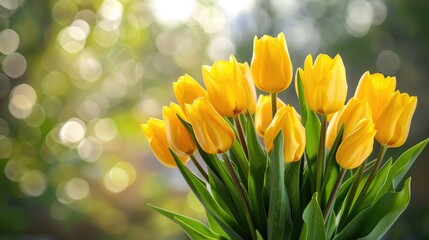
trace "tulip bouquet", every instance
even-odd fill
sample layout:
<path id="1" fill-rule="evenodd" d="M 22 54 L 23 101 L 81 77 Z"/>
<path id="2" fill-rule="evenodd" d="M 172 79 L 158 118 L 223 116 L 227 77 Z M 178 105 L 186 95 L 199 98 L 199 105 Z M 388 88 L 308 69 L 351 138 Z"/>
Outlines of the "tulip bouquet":
<path id="1" fill-rule="evenodd" d="M 346 103 L 347 87 L 345 67 L 339 54 L 332 58 L 324 54 L 319 54 L 314 62 L 310 54 L 306 59 L 303 67 L 295 72 L 295 87 L 299 100 L 300 115 L 294 107 L 285 103 L 277 97 L 278 93 L 288 88 L 292 81 L 293 70 L 284 35 L 280 33 L 277 37 L 265 36 L 259 39 L 255 37 L 251 67 L 246 63 L 239 63 L 233 55 L 228 60 L 219 60 L 212 66 L 202 66 L 202 73 L 206 89 L 202 87 L 189 75 L 182 76 L 172 85 L 177 102 L 163 108 L 163 120 L 151 118 L 146 124 L 142 124 L 142 129 L 156 157 L 167 167 L 177 167 L 193 192 L 206 209 L 207 223 L 150 205 L 154 209 L 180 225 L 191 239 L 276 239 L 380 239 L 407 207 L 410 199 L 410 178 L 403 180 L 410 168 L 429 140 L 425 140 L 404 152 L 398 159 L 385 158 L 387 149 L 401 146 L 407 139 L 412 117 L 416 108 L 417 98 L 395 90 L 397 79 L 379 74 L 364 73 L 353 97 Z M 374 138 L 378 143 L 379 154 L 374 160 L 368 159 L 373 151 Z M 186 166 L 189 158 L 199 172 L 193 172 Z M 255 86 L 267 94 L 256 99 Z"/>

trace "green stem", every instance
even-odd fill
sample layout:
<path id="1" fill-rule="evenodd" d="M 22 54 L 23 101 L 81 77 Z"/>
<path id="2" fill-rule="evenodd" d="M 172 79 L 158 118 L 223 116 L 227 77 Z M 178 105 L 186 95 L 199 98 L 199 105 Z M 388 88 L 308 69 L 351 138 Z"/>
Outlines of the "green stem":
<path id="1" fill-rule="evenodd" d="M 252 239 L 257 239 L 255 234 L 255 230 L 253 221 L 251 215 L 249 204 L 245 197 L 244 193 L 237 176 L 228 157 L 226 153 L 222 153 L 223 158 L 226 164 L 227 168 L 230 173 L 232 177 L 233 182 L 235 186 L 241 201 L 245 209 L 245 214 L 249 228 L 250 228 Z"/>
<path id="2" fill-rule="evenodd" d="M 238 132 L 239 138 L 239 140 L 244 151 L 247 159 L 248 159 L 248 149 L 244 134 L 241 122 L 239 116 L 235 117 L 234 118 L 235 124 Z"/>
<path id="3" fill-rule="evenodd" d="M 338 177 L 333 190 L 331 194 L 327 204 L 324 210 L 323 215 L 324 221 L 326 224 L 326 221 L 329 215 L 329 213 L 332 207 L 335 202 L 336 197 L 340 186 L 346 173 L 347 169 L 342 169 L 339 176 Z"/>
<path id="4" fill-rule="evenodd" d="M 209 180 L 208 176 L 207 174 L 202 167 L 198 162 L 194 155 L 192 155 L 194 154 L 190 155 L 190 157 L 192 161 L 196 167 L 199 171 L 202 176 L 203 176 L 208 183 Z"/>
<path id="5" fill-rule="evenodd" d="M 361 165 L 358 170 L 355 179 L 353 180 L 353 184 L 346 202 L 343 213 L 341 218 L 343 218 L 347 217 L 353 202 L 355 195 L 364 172 L 365 166 L 367 161 L 365 160 Z"/>
<path id="6" fill-rule="evenodd" d="M 271 107 L 272 113 L 272 117 L 274 118 L 275 115 L 277 111 L 277 93 L 270 93 L 271 99 L 271 103 L 272 109 Z"/>
<path id="7" fill-rule="evenodd" d="M 321 197 L 322 193 L 321 193 L 324 168 L 325 156 L 325 144 L 326 136 L 327 120 L 327 116 L 322 114 L 321 119 L 321 126 L 320 133 L 319 146 L 317 159 L 316 180 L 316 190 L 318 193 L 319 199 L 320 201 Z"/>
<path id="8" fill-rule="evenodd" d="M 379 167 L 380 167 L 385 154 L 388 148 L 389 147 L 385 146 L 382 145 L 378 154 L 376 162 L 372 169 L 364 186 L 358 198 L 358 200 L 359 200 L 364 197 L 370 186 L 375 176 L 378 171 Z"/>

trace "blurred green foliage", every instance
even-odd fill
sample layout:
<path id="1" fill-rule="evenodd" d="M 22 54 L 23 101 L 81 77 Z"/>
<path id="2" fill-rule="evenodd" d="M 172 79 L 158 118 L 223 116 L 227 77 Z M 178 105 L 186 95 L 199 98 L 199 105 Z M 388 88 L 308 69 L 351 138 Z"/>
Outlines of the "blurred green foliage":
<path id="1" fill-rule="evenodd" d="M 242 0 L 238 1 L 173 0 L 51 0 L 47 1 L 27 0 L 0 0 L 0 239 L 43 236 L 49 239 L 185 239 L 178 227 L 147 207 L 146 202 L 202 219 L 202 207 L 188 189 L 177 170 L 165 168 L 153 157 L 140 131 L 140 125 L 151 116 L 161 117 L 161 107 L 174 100 L 170 84 L 186 72 L 201 82 L 200 66 L 235 54 L 239 61 L 251 61 L 253 35 L 285 33 L 294 66 L 301 66 L 306 55 L 324 52 L 333 55 L 340 53 L 345 63 L 350 89 L 354 89 L 361 75 L 367 70 L 397 76 L 398 89 L 420 97 L 408 142 L 409 146 L 428 136 L 429 128 L 426 119 L 429 107 L 428 80 L 429 31 L 426 25 L 429 19 L 429 2 L 421 0 L 405 1 L 362 0 L 344 1 L 335 0 L 269 1 Z M 427 150 L 413 168 L 413 202 L 388 236 L 393 239 L 416 238 L 428 238 L 429 196 L 425 185 L 429 177 L 426 173 L 428 152 Z M 292 88 L 281 97 L 294 104 Z M 398 154 L 393 150 L 389 154 Z"/>

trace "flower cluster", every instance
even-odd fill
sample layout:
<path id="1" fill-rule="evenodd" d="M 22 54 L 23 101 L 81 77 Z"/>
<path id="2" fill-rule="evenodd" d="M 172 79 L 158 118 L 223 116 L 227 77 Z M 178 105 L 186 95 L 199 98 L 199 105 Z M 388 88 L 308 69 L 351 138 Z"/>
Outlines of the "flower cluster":
<path id="1" fill-rule="evenodd" d="M 306 58 L 303 67 L 297 69 L 294 81 L 297 94 L 300 101 L 300 115 L 297 110 L 277 97 L 278 93 L 288 88 L 293 80 L 293 69 L 284 34 L 280 33 L 277 37 L 265 36 L 259 39 L 255 36 L 251 66 L 247 63 L 239 63 L 233 55 L 228 60 L 219 60 L 211 66 L 202 66 L 205 89 L 187 73 L 172 84 L 177 102 L 163 107 L 163 120 L 151 118 L 142 128 L 154 154 L 167 167 L 178 167 L 193 191 L 205 207 L 210 223 L 209 227 L 195 220 L 154 207 L 158 211 L 175 221 L 193 238 L 216 239 L 344 239 L 364 237 L 378 238 L 394 223 L 385 224 L 384 216 L 393 215 L 390 220 L 395 220 L 401 214 L 409 199 L 408 186 L 399 192 L 395 190 L 416 157 L 426 144 L 427 139 L 406 152 L 406 156 L 394 162 L 390 160 L 381 168 L 386 149 L 403 145 L 408 136 L 412 117 L 417 106 L 417 97 L 396 91 L 396 77 L 386 77 L 379 73 L 364 73 L 352 98 L 346 102 L 347 90 L 346 72 L 341 56 L 337 55 L 333 58 L 325 54 L 318 55 L 314 61 L 311 55 Z M 402 202 L 400 206 L 388 208 L 383 212 L 371 213 L 370 209 L 390 201 Z M 378 213 L 377 220 L 361 232 L 364 217 L 358 214 L 365 210 L 366 218 Z M 366 163 L 373 150 L 374 139 L 380 143 L 379 155 L 370 165 Z M 189 158 L 195 164 L 203 180 L 189 170 L 185 164 Z M 257 96 L 255 86 L 265 94 Z M 207 172 L 200 163 L 202 159 L 207 167 Z M 200 161 L 195 155 L 196 151 L 201 155 Z M 347 170 L 357 169 L 346 176 Z"/>

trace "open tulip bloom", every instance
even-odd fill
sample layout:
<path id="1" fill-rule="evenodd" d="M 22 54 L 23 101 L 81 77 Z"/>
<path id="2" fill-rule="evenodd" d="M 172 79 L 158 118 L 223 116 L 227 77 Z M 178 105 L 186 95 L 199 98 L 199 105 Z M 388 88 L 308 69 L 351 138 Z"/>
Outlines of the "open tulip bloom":
<path id="1" fill-rule="evenodd" d="M 220 60 L 211 66 L 202 66 L 205 88 L 187 74 L 172 85 L 178 104 L 172 103 L 163 110 L 163 120 L 153 119 L 142 125 L 142 129 L 155 156 L 166 166 L 178 168 L 192 191 L 205 208 L 207 221 L 201 221 L 151 205 L 153 209 L 180 225 L 191 239 L 271 240 L 292 239 L 380 239 L 408 206 L 411 194 L 410 190 L 411 178 L 404 179 L 408 171 L 429 140 L 425 140 L 408 149 L 398 159 L 388 158 L 388 148 L 399 147 L 406 141 L 418 98 L 396 90 L 396 79 L 378 74 L 364 73 L 353 98 L 346 102 L 347 86 L 344 64 L 340 56 L 330 57 L 322 53 L 314 60 L 310 54 L 301 68 L 296 70 L 295 87 L 299 100 L 299 110 L 277 98 L 277 93 L 287 88 L 292 80 L 292 67 L 284 36 L 281 32 L 278 37 L 264 36 L 259 39 L 255 37 L 254 55 L 251 65 L 240 63 L 233 56 L 228 60 Z M 189 158 L 196 166 L 197 172 L 192 172 L 187 166 Z M 265 93 L 256 101 L 255 86 Z M 376 159 L 370 159 L 373 148 L 378 152 Z"/>

